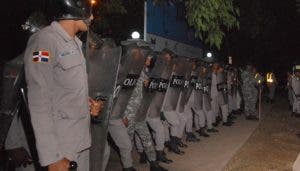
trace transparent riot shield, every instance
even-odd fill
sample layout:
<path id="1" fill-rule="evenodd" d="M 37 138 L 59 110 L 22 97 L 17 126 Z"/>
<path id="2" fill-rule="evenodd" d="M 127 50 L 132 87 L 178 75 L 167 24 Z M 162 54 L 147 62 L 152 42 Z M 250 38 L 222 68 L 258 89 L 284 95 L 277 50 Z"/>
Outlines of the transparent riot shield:
<path id="1" fill-rule="evenodd" d="M 160 77 L 163 70 L 164 64 L 163 58 L 159 57 L 157 53 L 154 53 L 150 55 L 152 55 L 153 65 L 152 67 L 147 69 L 149 69 L 148 71 L 144 71 L 147 76 L 148 76 L 148 84 L 143 87 L 142 94 L 142 98 L 138 103 L 140 104 L 135 114 L 135 120 L 136 122 L 143 121 L 146 119 L 148 109 L 153 99 L 155 94 L 158 89 L 160 81 Z"/>
<path id="2" fill-rule="evenodd" d="M 89 96 L 94 99 L 104 101 L 104 107 L 99 116 L 100 117 L 92 117 L 91 122 L 92 122 L 91 126 L 92 144 L 90 152 L 90 170 L 95 171 L 101 170 L 107 134 L 108 121 L 112 108 L 114 93 L 120 61 L 121 55 L 121 47 L 115 47 L 114 44 L 108 41 L 103 41 L 100 47 L 91 45 L 88 51 L 88 55 L 86 58 L 88 73 Z"/>
<path id="3" fill-rule="evenodd" d="M 172 59 L 173 55 L 174 54 L 170 51 L 166 52 L 163 52 L 157 56 L 157 60 L 159 60 L 155 66 L 160 67 L 162 71 L 160 72 L 160 69 L 157 69 L 160 73 L 158 76 L 159 80 L 158 81 L 158 87 L 154 96 L 149 106 L 148 113 L 148 117 L 153 118 L 160 117 L 161 113 L 161 109 L 163 105 L 165 97 L 169 84 L 170 77 L 173 69 L 174 62 Z M 168 60 L 168 56 L 172 58 L 170 58 Z"/>
<path id="4" fill-rule="evenodd" d="M 192 64 L 192 63 L 191 59 L 187 58 L 185 58 L 184 63 L 184 68 L 183 66 L 184 74 L 184 82 L 183 89 L 181 91 L 181 97 L 179 103 L 179 107 L 178 109 L 180 113 L 183 113 L 184 111 L 184 107 L 187 103 L 189 99 L 193 89 L 192 90 L 191 82 Z"/>
<path id="5" fill-rule="evenodd" d="M 172 75 L 170 79 L 170 83 L 166 93 L 164 108 L 163 110 L 166 111 L 175 111 L 177 107 L 177 106 L 181 91 L 184 85 L 184 79 L 185 67 L 185 63 L 183 58 L 178 58 L 175 63 L 175 64 Z"/>
<path id="6" fill-rule="evenodd" d="M 14 116 L 17 112 L 20 101 L 19 102 L 17 91 L 19 85 L 18 78 L 22 70 L 23 63 L 19 60 L 23 58 L 20 56 L 15 59 L 9 62 L 7 62 L 4 66 L 3 73 L 3 79 L 1 83 L 1 92 L 0 113 L 0 148 L 4 147 L 4 145 L 8 130 L 9 130 L 11 122 Z"/>

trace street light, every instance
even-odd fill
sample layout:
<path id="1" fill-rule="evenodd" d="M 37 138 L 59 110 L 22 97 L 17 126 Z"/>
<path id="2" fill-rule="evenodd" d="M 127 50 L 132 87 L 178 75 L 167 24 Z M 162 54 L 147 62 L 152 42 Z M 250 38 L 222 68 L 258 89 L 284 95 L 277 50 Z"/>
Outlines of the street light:
<path id="1" fill-rule="evenodd" d="M 210 52 L 209 51 L 206 55 L 207 58 L 211 58 L 212 57 L 212 53 Z"/>
<path id="2" fill-rule="evenodd" d="M 96 4 L 96 0 L 91 0 L 91 2 L 92 6 Z"/>
<path id="3" fill-rule="evenodd" d="M 133 31 L 131 35 L 132 39 L 139 39 L 140 37 L 140 33 L 136 31 L 134 31 L 134 33 Z"/>

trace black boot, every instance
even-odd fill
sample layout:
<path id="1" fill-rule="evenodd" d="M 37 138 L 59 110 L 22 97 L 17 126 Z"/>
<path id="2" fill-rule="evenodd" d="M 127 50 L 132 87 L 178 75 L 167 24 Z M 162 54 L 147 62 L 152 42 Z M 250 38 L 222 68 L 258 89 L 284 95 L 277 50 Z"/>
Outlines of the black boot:
<path id="1" fill-rule="evenodd" d="M 222 120 L 220 116 L 217 116 L 216 119 L 216 121 L 213 125 L 216 127 L 219 125 Z"/>
<path id="2" fill-rule="evenodd" d="M 195 132 L 198 132 L 199 136 L 208 137 L 209 137 L 209 134 L 207 134 L 204 128 L 201 128 Z"/>
<path id="3" fill-rule="evenodd" d="M 150 171 L 168 171 L 168 170 L 159 165 L 160 164 L 156 161 L 151 161 L 150 164 Z"/>
<path id="4" fill-rule="evenodd" d="M 179 147 L 183 148 L 187 148 L 188 146 L 187 145 L 183 143 L 181 139 L 177 137 L 175 137 L 176 142 Z"/>
<path id="5" fill-rule="evenodd" d="M 216 129 L 214 128 L 210 128 L 212 129 L 207 129 L 207 132 L 212 133 L 220 132 Z"/>
<path id="6" fill-rule="evenodd" d="M 198 142 L 201 140 L 195 136 L 192 132 L 188 132 L 186 137 L 186 141 L 189 142 Z"/>
<path id="7" fill-rule="evenodd" d="M 231 124 L 228 120 L 227 122 L 223 122 L 223 126 L 229 126 L 227 127 L 232 126 L 232 124 L 232 122 Z"/>
<path id="8" fill-rule="evenodd" d="M 168 143 L 167 141 L 165 145 L 171 153 L 172 152 L 173 152 L 177 154 L 182 155 L 184 154 L 184 151 L 181 151 L 178 147 L 176 142 L 175 137 L 171 136 L 171 139 Z"/>
<path id="9" fill-rule="evenodd" d="M 231 120 L 233 120 L 237 118 L 236 115 L 235 117 L 233 113 L 232 113 L 230 114 L 229 114 L 228 118 Z"/>
<path id="10" fill-rule="evenodd" d="M 144 152 L 140 153 L 139 152 L 140 156 L 139 162 L 142 164 L 146 164 L 147 162 L 147 156 L 145 152 L 143 151 Z"/>
<path id="11" fill-rule="evenodd" d="M 168 164 L 173 162 L 173 161 L 167 158 L 166 157 L 163 151 L 156 151 L 157 162 L 158 161 L 163 162 Z"/>
<path id="12" fill-rule="evenodd" d="M 131 167 L 129 168 L 123 168 L 123 171 L 137 171 L 135 168 Z"/>

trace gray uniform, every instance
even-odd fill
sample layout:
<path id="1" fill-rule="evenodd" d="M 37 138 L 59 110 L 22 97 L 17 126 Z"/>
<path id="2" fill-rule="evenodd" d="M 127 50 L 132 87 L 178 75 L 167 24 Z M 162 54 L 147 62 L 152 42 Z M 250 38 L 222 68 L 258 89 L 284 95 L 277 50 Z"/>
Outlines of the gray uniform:
<path id="1" fill-rule="evenodd" d="M 124 113 L 128 104 L 128 102 L 132 94 L 135 87 L 140 76 L 141 70 L 142 70 L 145 58 L 141 48 L 135 47 L 131 49 L 129 48 L 126 55 L 123 58 L 123 62 L 120 67 L 118 79 L 119 84 L 119 92 L 115 100 L 109 122 L 108 129 L 109 132 L 116 145 L 119 147 L 120 151 L 121 158 L 124 168 L 128 168 L 132 167 L 132 154 L 131 156 L 132 148 L 132 143 L 127 129 L 122 120 L 125 115 Z"/>
<path id="2" fill-rule="evenodd" d="M 205 123 L 207 119 L 207 123 L 212 124 L 212 114 L 210 109 L 210 113 L 208 112 L 210 107 L 210 101 L 206 101 L 208 100 L 205 98 L 208 92 L 208 88 L 204 78 L 199 77 L 198 81 L 196 83 L 195 88 L 192 95 L 194 95 L 193 105 L 191 106 L 192 108 L 195 112 L 194 122 L 196 130 L 198 130 L 201 128 L 205 127 Z"/>
<path id="3" fill-rule="evenodd" d="M 300 114 L 300 78 L 294 75 L 292 77 L 292 82 L 293 98 L 293 112 L 298 113 L 296 114 Z"/>
<path id="4" fill-rule="evenodd" d="M 192 91 L 185 108 L 185 114 L 187 118 L 186 123 L 186 132 L 190 133 L 191 131 L 192 133 L 193 119 L 193 114 L 191 110 L 191 109 L 194 105 L 198 107 L 202 108 L 202 104 L 195 104 L 200 101 L 196 100 L 198 98 L 197 94 L 194 92 L 197 85 L 196 85 L 198 81 L 198 72 L 194 71 L 191 74 L 190 89 L 191 87 Z"/>
<path id="5" fill-rule="evenodd" d="M 182 115 L 178 115 L 177 106 L 178 108 L 178 103 L 181 97 L 180 98 L 181 89 L 183 88 L 184 84 L 184 67 L 185 67 L 183 63 L 178 62 L 176 65 L 171 77 L 169 86 L 166 93 L 163 109 L 165 117 L 170 124 L 170 132 L 171 136 L 178 137 L 180 137 L 182 128 L 181 127 L 181 123 L 185 123 L 184 118 Z"/>
<path id="6" fill-rule="evenodd" d="M 77 37 L 71 38 L 57 22 L 52 22 L 51 25 L 46 27 L 32 36 L 28 42 L 24 58 L 26 78 L 28 89 L 28 100 L 32 123 L 36 139 L 37 148 L 41 165 L 44 166 L 48 165 L 64 158 L 78 162 L 79 170 L 87 170 L 89 167 L 89 155 L 86 155 L 91 144 L 90 129 L 90 118 L 88 102 L 88 92 L 86 66 L 81 47 L 82 43 Z"/>
<path id="7" fill-rule="evenodd" d="M 119 147 L 120 151 L 121 158 L 123 165 L 124 168 L 128 168 L 133 166 L 133 162 L 131 153 L 132 149 L 132 145 L 130 137 L 128 134 L 128 130 L 126 126 L 124 124 L 122 120 L 124 116 L 124 112 L 125 110 L 132 93 L 135 86 L 136 86 L 137 80 L 139 76 L 138 74 L 131 72 L 133 74 L 128 74 L 127 78 L 125 79 L 119 94 L 119 97 L 117 98 L 113 108 L 109 122 L 108 130 L 112 138 L 118 147 Z"/>
<path id="8" fill-rule="evenodd" d="M 290 106 L 293 106 L 293 96 L 292 81 L 292 77 L 290 74 L 288 77 L 287 84 L 288 98 Z"/>
<path id="9" fill-rule="evenodd" d="M 238 101 L 237 103 L 238 97 L 238 92 L 237 77 L 237 73 L 233 71 L 229 71 L 227 74 L 227 78 L 228 92 L 228 105 L 229 113 L 233 111 L 239 110 L 238 109 Z"/>
<path id="10" fill-rule="evenodd" d="M 164 149 L 164 145 L 165 141 L 168 141 L 169 137 L 169 135 L 164 126 L 160 116 L 162 107 L 167 89 L 169 84 L 169 80 L 172 70 L 173 64 L 168 64 L 165 62 L 161 65 L 163 65 L 163 70 L 160 76 L 158 87 L 158 89 L 156 92 L 150 105 L 147 114 L 147 121 L 154 132 L 154 137 L 156 145 L 155 148 L 157 151 L 161 151 Z"/>
<path id="11" fill-rule="evenodd" d="M 217 73 L 212 73 L 212 79 L 211 90 L 212 106 L 213 114 L 214 114 L 213 118 L 213 122 L 215 122 L 215 120 L 219 112 L 219 108 L 221 108 L 222 118 L 223 118 L 223 122 L 227 122 L 228 112 L 227 96 L 226 92 L 223 91 L 226 83 L 225 82 L 223 72 L 219 72 Z"/>
<path id="12" fill-rule="evenodd" d="M 183 134 L 185 129 L 187 129 L 187 121 L 192 121 L 192 119 L 191 119 L 193 116 L 190 105 L 190 99 L 193 89 L 193 88 L 191 85 L 192 63 L 188 61 L 184 61 L 184 85 L 181 91 L 180 97 L 178 103 L 178 112 L 177 112 L 179 117 L 181 122 L 180 123 L 178 135 L 179 138 L 182 138 Z M 190 132 L 190 123 L 192 122 L 189 122 L 188 129 Z"/>

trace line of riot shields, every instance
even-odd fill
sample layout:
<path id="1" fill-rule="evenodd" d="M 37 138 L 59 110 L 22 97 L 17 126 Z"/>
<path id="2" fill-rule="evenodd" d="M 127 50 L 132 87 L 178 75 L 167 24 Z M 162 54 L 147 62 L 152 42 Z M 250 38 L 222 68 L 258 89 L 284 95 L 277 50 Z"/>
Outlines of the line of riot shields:
<path id="1" fill-rule="evenodd" d="M 150 170 L 165 170 L 158 162 L 172 163 L 165 152 L 165 148 L 179 155 L 184 155 L 184 150 L 187 146 L 185 142 L 199 142 L 201 136 L 208 137 L 210 133 L 217 133 L 216 125 L 223 121 L 223 125 L 230 127 L 233 123 L 234 115 L 239 113 L 241 102 L 240 82 L 238 76 L 238 69 L 231 67 L 227 67 L 217 64 L 213 65 L 198 58 L 190 58 L 176 55 L 171 50 L 165 49 L 159 52 L 151 49 L 152 45 L 141 40 L 130 40 L 122 42 L 122 46 L 117 46 L 112 40 L 99 38 L 96 34 L 90 33 L 86 48 L 87 54 L 86 59 L 90 97 L 103 102 L 104 108 L 99 116 L 91 118 L 91 125 L 92 145 L 90 151 L 90 171 L 105 170 L 109 157 L 109 144 L 107 140 L 108 134 L 119 149 L 123 169 L 134 169 L 131 156 L 132 144 L 136 144 L 137 151 L 141 154 L 141 161 L 145 163 L 150 162 Z M 21 55 L 13 60 L 6 63 L 2 76 L 0 123 L 1 131 L 0 136 L 1 164 L 0 171 L 13 170 L 17 168 L 25 168 L 35 170 L 43 170 L 38 161 L 38 155 L 36 151 L 34 133 L 31 125 L 29 111 L 27 106 L 26 87 L 23 65 L 23 56 Z M 143 155 L 146 160 L 142 161 Z"/>

